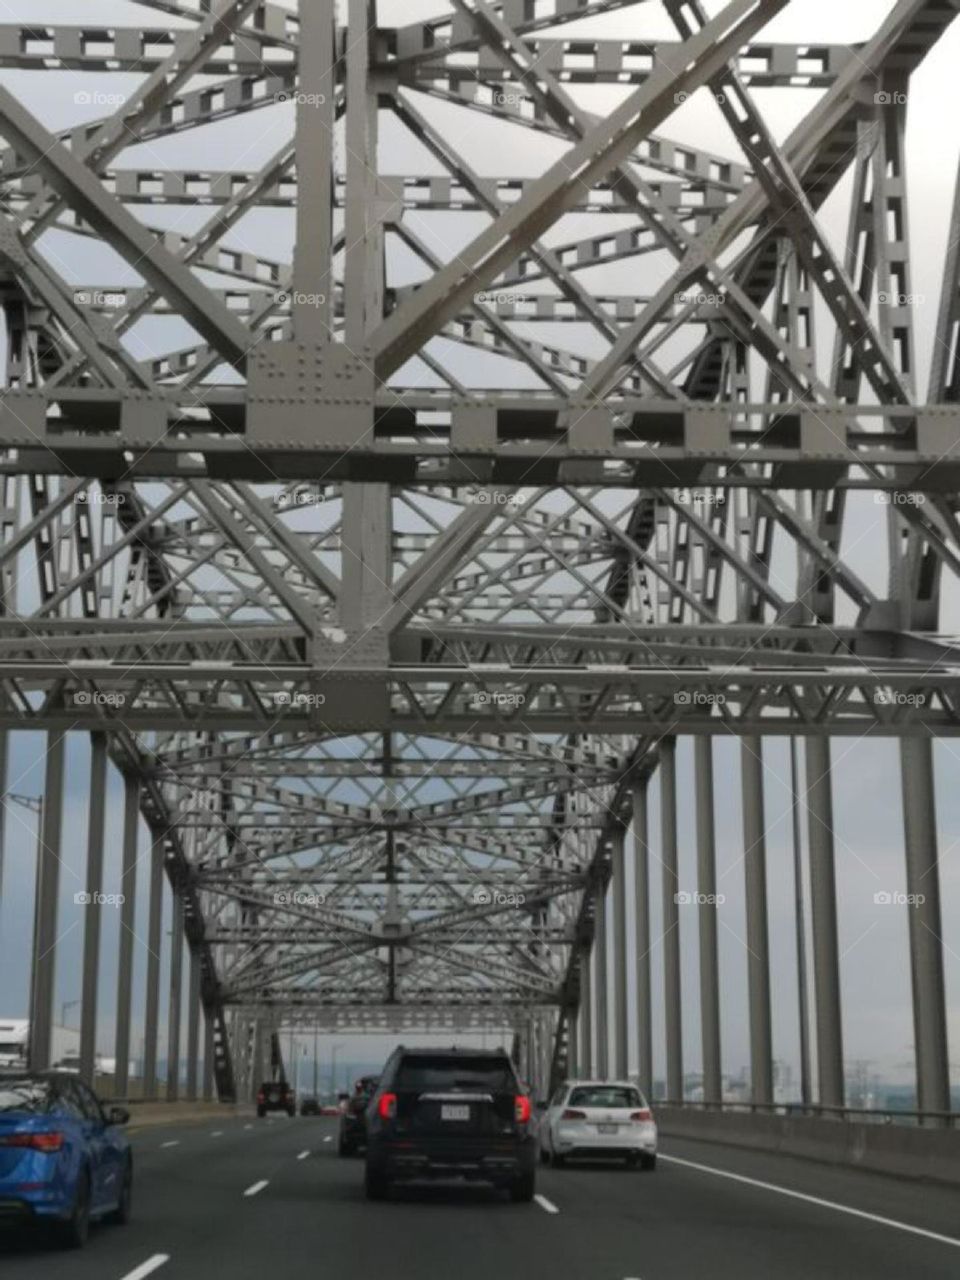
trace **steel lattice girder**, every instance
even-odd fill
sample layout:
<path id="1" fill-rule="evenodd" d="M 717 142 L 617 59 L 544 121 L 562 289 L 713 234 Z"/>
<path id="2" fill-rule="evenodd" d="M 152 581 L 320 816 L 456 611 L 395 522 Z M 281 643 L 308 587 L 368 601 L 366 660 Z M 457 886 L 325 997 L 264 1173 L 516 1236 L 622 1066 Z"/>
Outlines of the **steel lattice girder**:
<path id="1" fill-rule="evenodd" d="M 958 570 L 960 259 L 948 257 L 928 394 L 915 394 L 910 305 L 876 296 L 905 278 L 906 253 L 873 235 L 869 261 L 835 256 L 816 214 L 854 166 L 853 228 L 907 204 L 898 164 L 910 79 L 956 15 L 944 0 L 901 0 L 856 47 L 763 42 L 764 28 L 788 0 L 733 0 L 707 25 L 699 6 L 664 5 L 678 29 L 675 43 L 636 35 L 653 0 L 456 2 L 454 14 L 392 30 L 377 25 L 376 5 L 350 0 L 341 29 L 327 0 L 290 12 L 272 4 L 221 3 L 214 15 L 179 0 L 149 3 L 184 28 L 0 27 L 0 66 L 29 70 L 142 71 L 146 80 L 116 114 L 52 136 L 21 102 L 0 91 L 7 375 L 0 401 L 1 572 L 0 727 L 107 730 L 117 760 L 144 779 L 143 810 L 152 826 L 172 830 L 167 869 L 183 902 L 208 1009 L 251 1015 L 277 1008 L 336 1026 L 382 1029 L 427 1016 L 443 1025 L 516 1025 L 530 1006 L 576 1007 L 581 946 L 588 945 L 631 787 L 655 768 L 659 741 L 680 734 L 957 735 L 960 715 L 956 643 L 938 634 L 940 578 Z M 123 165 L 126 146 L 293 105 L 260 167 L 144 170 Z M 525 177 L 492 177 L 443 134 L 432 100 L 571 147 L 561 163 Z M 866 580 L 843 555 L 844 500 L 871 493 L 902 552 L 884 583 Z M 729 156 L 671 138 L 673 112 L 697 91 L 736 99 Z M 376 172 L 378 123 L 388 112 L 431 153 L 441 172 Z M 67 242 L 81 255 L 91 235 L 105 240 L 139 277 L 68 285 L 58 269 Z M 813 106 L 782 145 L 772 140 L 749 89 L 802 88 Z M 291 259 L 237 233 L 250 212 L 296 208 L 298 245 Z M 135 326 L 149 316 L 181 316 L 198 337 L 144 356 Z M 423 220 L 434 214 L 489 220 L 453 259 Z M 158 204 L 210 205 L 210 217 L 188 237 L 151 224 Z M 816 292 L 835 330 L 836 372 L 819 372 L 812 327 Z M 566 22 L 621 11 L 628 40 L 564 35 Z M 624 85 L 622 100 L 602 119 L 579 106 L 576 85 Z M 589 289 L 587 272 L 617 263 L 625 291 Z M 589 235 L 563 229 L 565 213 L 595 218 Z M 415 282 L 394 268 L 401 250 L 418 262 Z M 600 354 L 588 354 L 578 325 L 600 338 Z M 776 561 L 777 542 L 796 560 L 788 573 Z"/>

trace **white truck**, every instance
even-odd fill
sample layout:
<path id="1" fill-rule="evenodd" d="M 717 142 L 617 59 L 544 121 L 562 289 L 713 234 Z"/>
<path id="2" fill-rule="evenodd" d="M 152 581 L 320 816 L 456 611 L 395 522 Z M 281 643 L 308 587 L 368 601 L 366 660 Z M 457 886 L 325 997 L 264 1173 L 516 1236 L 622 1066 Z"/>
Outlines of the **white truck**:
<path id="1" fill-rule="evenodd" d="M 30 1020 L 22 1019 L 0 1018 L 0 1068 L 23 1068 L 27 1067 Z M 50 1061 L 53 1068 L 62 1065 L 68 1069 L 71 1062 L 76 1061 L 79 1066 L 80 1034 L 78 1029 L 55 1026 L 52 1028 Z"/>

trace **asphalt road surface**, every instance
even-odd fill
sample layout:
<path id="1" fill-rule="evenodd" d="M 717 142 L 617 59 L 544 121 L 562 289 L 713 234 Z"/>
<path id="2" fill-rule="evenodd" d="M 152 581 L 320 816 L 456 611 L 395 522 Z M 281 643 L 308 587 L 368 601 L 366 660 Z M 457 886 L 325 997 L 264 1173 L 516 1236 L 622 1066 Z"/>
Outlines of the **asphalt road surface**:
<path id="1" fill-rule="evenodd" d="M 64 1253 L 26 1234 L 0 1236 L 0 1275 L 18 1280 L 319 1280 L 519 1280 L 534 1276 L 560 1280 L 922 1280 L 956 1280 L 960 1275 L 960 1193 L 941 1187 L 687 1141 L 663 1140 L 657 1172 L 628 1171 L 612 1165 L 539 1170 L 537 1202 L 519 1206 L 483 1188 L 404 1188 L 384 1203 L 367 1203 L 362 1190 L 363 1160 L 337 1158 L 335 1119 L 278 1117 L 152 1128 L 133 1135 L 136 1168 L 133 1221 L 125 1227 L 95 1226 L 85 1251 Z"/>

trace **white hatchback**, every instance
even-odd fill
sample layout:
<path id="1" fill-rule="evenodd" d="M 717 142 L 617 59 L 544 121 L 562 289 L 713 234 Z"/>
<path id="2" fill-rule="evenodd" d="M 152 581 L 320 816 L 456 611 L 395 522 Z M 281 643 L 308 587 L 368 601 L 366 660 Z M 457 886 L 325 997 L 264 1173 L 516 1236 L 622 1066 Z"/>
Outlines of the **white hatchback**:
<path id="1" fill-rule="evenodd" d="M 569 1157 L 624 1158 L 629 1165 L 652 1171 L 656 1167 L 657 1129 L 650 1107 L 638 1088 L 629 1081 L 566 1081 L 554 1094 L 540 1124 L 540 1148 L 542 1160 L 561 1167 Z"/>

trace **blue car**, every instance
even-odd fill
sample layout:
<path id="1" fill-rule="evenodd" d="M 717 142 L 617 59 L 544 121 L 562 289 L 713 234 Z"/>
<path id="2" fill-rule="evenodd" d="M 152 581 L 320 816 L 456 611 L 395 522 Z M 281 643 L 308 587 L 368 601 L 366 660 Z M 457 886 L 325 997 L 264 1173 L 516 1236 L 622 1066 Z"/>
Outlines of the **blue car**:
<path id="1" fill-rule="evenodd" d="M 0 1223 L 34 1223 L 51 1230 L 65 1247 L 81 1247 L 86 1241 L 91 1220 L 106 1219 L 122 1223 L 130 1217 L 133 1167 L 130 1143 L 119 1127 L 129 1120 L 129 1112 L 113 1106 L 107 1115 L 93 1091 L 76 1076 L 61 1072 L 19 1072 L 0 1075 Z"/>

